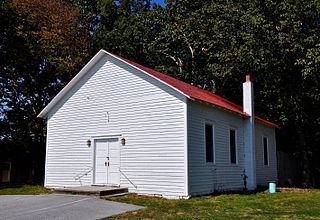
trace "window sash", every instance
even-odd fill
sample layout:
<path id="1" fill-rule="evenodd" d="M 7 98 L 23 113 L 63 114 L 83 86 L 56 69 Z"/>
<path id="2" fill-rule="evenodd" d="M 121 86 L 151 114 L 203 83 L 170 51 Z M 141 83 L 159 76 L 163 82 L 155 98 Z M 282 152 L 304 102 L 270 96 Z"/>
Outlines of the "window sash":
<path id="1" fill-rule="evenodd" d="M 214 153 L 213 136 L 213 125 L 208 123 L 206 123 L 205 126 L 205 138 L 206 156 L 206 162 L 214 163 Z"/>
<path id="2" fill-rule="evenodd" d="M 237 162 L 237 154 L 236 150 L 237 152 L 236 145 L 236 131 L 234 129 L 230 129 L 230 135 L 229 133 L 230 139 L 230 163 L 232 164 L 236 164 Z"/>
<path id="3" fill-rule="evenodd" d="M 267 166 L 269 165 L 268 150 L 268 139 L 265 137 L 263 137 L 263 141 L 264 157 L 264 165 Z"/>

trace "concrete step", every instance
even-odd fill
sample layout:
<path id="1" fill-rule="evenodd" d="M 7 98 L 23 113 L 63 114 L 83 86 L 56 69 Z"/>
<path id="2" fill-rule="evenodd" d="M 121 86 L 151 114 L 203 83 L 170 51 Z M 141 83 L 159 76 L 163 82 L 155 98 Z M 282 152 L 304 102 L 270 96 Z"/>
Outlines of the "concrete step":
<path id="1" fill-rule="evenodd" d="M 128 193 L 128 188 L 122 188 L 124 187 L 116 189 L 111 190 L 107 190 L 103 191 L 100 192 L 100 196 L 112 196 L 123 193 Z"/>
<path id="2" fill-rule="evenodd" d="M 113 194 L 109 195 L 101 196 L 101 198 L 114 197 L 124 196 L 130 194 L 127 192 L 125 193 L 121 193 Z"/>
<path id="3" fill-rule="evenodd" d="M 55 192 L 60 193 L 80 194 L 83 195 L 102 196 L 111 196 L 116 194 L 127 193 L 128 193 L 128 188 L 124 187 L 104 186 L 82 186 L 78 187 L 71 187 L 59 188 L 55 189 Z"/>

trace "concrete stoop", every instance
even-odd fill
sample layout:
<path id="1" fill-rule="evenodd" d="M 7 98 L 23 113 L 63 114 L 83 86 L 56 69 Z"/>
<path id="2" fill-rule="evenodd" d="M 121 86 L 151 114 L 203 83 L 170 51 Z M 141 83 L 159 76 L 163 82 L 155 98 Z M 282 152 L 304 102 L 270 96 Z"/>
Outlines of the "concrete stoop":
<path id="1" fill-rule="evenodd" d="M 119 196 L 128 194 L 128 188 L 124 187 L 104 186 L 96 186 L 92 185 L 94 186 L 85 186 L 73 187 L 69 187 L 59 188 L 55 189 L 55 192 L 60 193 L 78 194 L 81 195 L 101 196 L 109 196 L 107 197 L 115 196 Z"/>

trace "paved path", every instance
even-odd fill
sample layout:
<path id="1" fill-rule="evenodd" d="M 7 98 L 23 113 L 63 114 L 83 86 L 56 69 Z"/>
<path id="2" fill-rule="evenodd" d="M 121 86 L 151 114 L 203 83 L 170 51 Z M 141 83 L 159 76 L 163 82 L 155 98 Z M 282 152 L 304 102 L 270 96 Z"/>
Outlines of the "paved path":
<path id="1" fill-rule="evenodd" d="M 57 219 L 83 219 L 88 220 L 93 219 L 97 219 L 143 208 L 142 206 L 139 206 L 109 201 L 87 196 L 56 194 L 45 194 L 43 195 L 8 195 L 0 196 L 0 219 L 12 220 L 16 220 Z"/>

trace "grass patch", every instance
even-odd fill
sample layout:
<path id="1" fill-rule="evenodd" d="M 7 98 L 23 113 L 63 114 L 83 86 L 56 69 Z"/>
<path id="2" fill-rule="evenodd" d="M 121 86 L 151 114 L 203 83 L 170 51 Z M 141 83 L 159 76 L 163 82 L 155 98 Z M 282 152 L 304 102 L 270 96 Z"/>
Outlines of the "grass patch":
<path id="1" fill-rule="evenodd" d="M 142 196 L 131 194 L 121 197 L 114 197 L 106 198 L 109 200 L 145 206 L 148 208 L 126 213 L 108 218 L 109 219 L 320 219 L 320 190 L 311 190 L 308 192 L 285 192 L 273 194 L 260 193 L 248 195 L 237 194 L 233 194 L 213 196 L 205 196 L 192 198 L 188 200 L 169 200 L 161 198 Z"/>
<path id="2" fill-rule="evenodd" d="M 52 193 L 53 191 L 53 190 L 46 188 L 40 185 L 18 185 L 12 186 L 8 185 L 10 186 L 0 186 L 0 195 L 25 195 L 30 194 L 28 195 L 43 194 Z"/>

